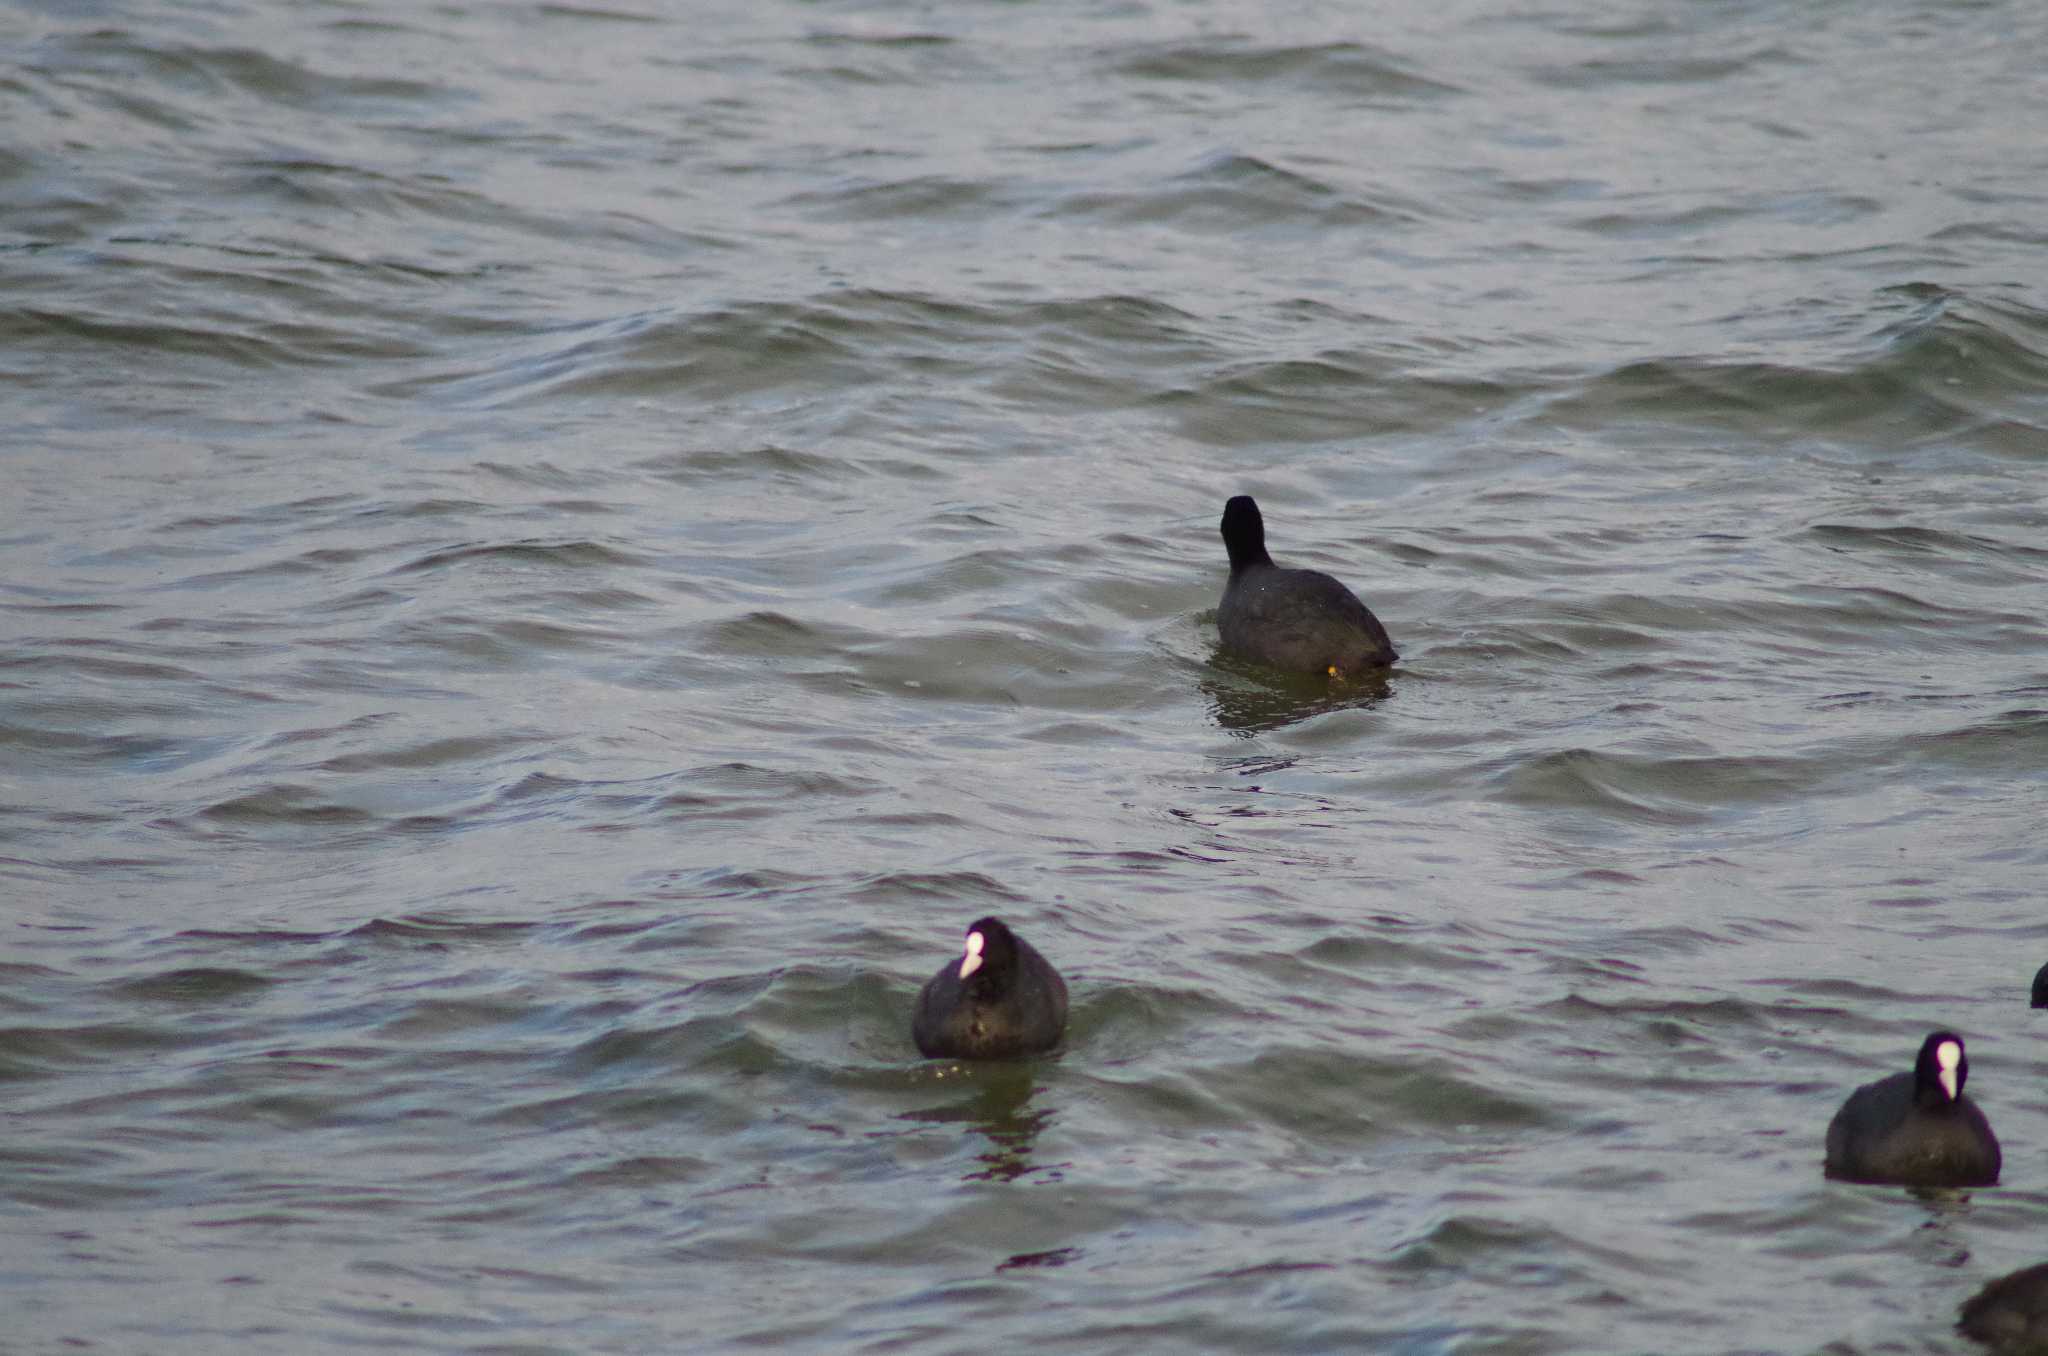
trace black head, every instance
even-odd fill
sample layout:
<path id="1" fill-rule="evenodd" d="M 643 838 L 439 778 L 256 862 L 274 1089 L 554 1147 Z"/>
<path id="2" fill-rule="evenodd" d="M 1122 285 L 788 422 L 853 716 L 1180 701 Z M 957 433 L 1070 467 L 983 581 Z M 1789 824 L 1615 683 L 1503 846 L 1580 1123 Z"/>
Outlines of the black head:
<path id="1" fill-rule="evenodd" d="M 1939 1106 L 1948 1105 L 1961 1097 L 1968 1070 L 1963 1041 L 1959 1036 L 1947 1031 L 1937 1031 L 1928 1036 L 1920 1049 L 1915 1069 L 1916 1100 L 1923 1105 Z"/>
<path id="2" fill-rule="evenodd" d="M 2048 965 L 2044 965 L 2036 974 L 2032 982 L 2031 1005 L 2034 1009 L 2048 1007 Z"/>
<path id="3" fill-rule="evenodd" d="M 964 954 L 958 970 L 960 980 L 983 988 L 1000 987 L 1016 969 L 1018 955 L 1016 939 L 1008 927 L 998 918 L 989 915 L 977 921 L 967 930 Z"/>
<path id="4" fill-rule="evenodd" d="M 1265 545 L 1265 535 L 1262 514 L 1253 498 L 1247 495 L 1238 495 L 1227 501 L 1220 527 L 1227 549 L 1233 573 L 1253 565 L 1270 565 L 1272 561 Z"/>

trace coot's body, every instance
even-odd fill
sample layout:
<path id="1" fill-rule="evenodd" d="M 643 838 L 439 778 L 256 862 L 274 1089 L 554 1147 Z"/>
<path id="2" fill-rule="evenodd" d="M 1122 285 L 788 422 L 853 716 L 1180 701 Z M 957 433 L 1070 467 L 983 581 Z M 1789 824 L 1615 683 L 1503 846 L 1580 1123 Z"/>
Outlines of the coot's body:
<path id="1" fill-rule="evenodd" d="M 1058 1045 L 1067 1019 L 1068 995 L 1064 980 L 1045 958 L 998 919 L 987 916 L 969 927 L 963 957 L 947 963 L 920 991 L 913 1021 L 913 1037 L 922 1055 L 933 1058 L 1000 1059 L 1040 1054 Z"/>
<path id="2" fill-rule="evenodd" d="M 1981 1111 L 1962 1091 L 1968 1072 L 1962 1039 L 1949 1032 L 1935 1032 L 1923 1043 L 1914 1072 L 1895 1074 L 1855 1090 L 1833 1119 L 1826 1135 L 1826 1175 L 1850 1181 L 1936 1187 L 1992 1185 L 1998 1180 L 2002 1158 L 2000 1147 Z"/>
<path id="3" fill-rule="evenodd" d="M 2038 1264 L 1991 1281 L 1960 1307 L 1958 1327 L 1967 1335 L 2002 1351 L 2037 1353 L 2048 1349 L 2048 1264 Z"/>
<path id="4" fill-rule="evenodd" d="M 1276 566 L 1265 547 L 1263 517 L 1253 498 L 1241 495 L 1228 500 L 1221 524 L 1232 570 L 1216 615 L 1223 646 L 1229 651 L 1288 672 L 1343 678 L 1391 665 L 1398 656 L 1382 623 L 1344 584 L 1325 572 Z"/>

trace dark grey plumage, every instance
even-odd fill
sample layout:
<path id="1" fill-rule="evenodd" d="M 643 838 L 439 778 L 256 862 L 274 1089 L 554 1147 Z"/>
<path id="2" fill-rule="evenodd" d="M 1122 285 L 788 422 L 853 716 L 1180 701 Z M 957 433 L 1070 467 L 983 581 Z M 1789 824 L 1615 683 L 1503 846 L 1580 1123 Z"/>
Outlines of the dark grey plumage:
<path id="1" fill-rule="evenodd" d="M 1252 497 L 1241 495 L 1228 500 L 1220 525 L 1232 568 L 1216 617 L 1224 649 L 1282 670 L 1319 676 L 1348 677 L 1392 664 L 1399 656 L 1381 622 L 1345 585 L 1325 572 L 1275 566 L 1266 548 L 1262 514 Z"/>
<path id="2" fill-rule="evenodd" d="M 1065 1028 L 1069 997 L 1064 980 L 1044 957 L 997 918 L 985 917 L 969 927 L 963 956 L 947 963 L 920 991 L 913 1021 L 913 1038 L 925 1057 L 981 1059 L 1013 1058 L 1041 1053 L 1057 1045 Z"/>
<path id="3" fill-rule="evenodd" d="M 2035 975 L 2032 984 L 2030 1006 L 2034 1008 L 2048 1007 L 2048 965 L 2044 965 Z"/>
<path id="4" fill-rule="evenodd" d="M 1975 1295 L 1961 1304 L 1958 1327 L 1967 1335 L 2002 1352 L 2048 1352 L 2048 1264 L 2038 1264 L 1990 1281 Z"/>
<path id="5" fill-rule="evenodd" d="M 1924 1041 L 1913 1072 L 1895 1074 L 1855 1090 L 1834 1117 L 1827 1131 L 1825 1172 L 1830 1177 L 1859 1182 L 1938 1187 L 1990 1185 L 1998 1180 L 2002 1157 L 1998 1143 L 1981 1111 L 1963 1092 L 1968 1066 L 1961 1037 L 1939 1030 Z"/>

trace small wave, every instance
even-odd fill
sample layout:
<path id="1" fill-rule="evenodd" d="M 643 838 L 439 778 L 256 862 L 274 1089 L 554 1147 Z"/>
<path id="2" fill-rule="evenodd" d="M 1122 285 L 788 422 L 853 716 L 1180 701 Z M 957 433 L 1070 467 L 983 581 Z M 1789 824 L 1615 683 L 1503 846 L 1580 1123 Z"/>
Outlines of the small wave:
<path id="1" fill-rule="evenodd" d="M 1005 191 L 1000 184 L 948 176 L 933 175 L 798 192 L 782 205 L 824 220 L 874 222 L 909 220 L 927 223 L 957 218 L 978 219 L 1000 209 L 1015 211 L 1022 202 L 1004 203 Z"/>
<path id="2" fill-rule="evenodd" d="M 364 810 L 327 799 L 311 787 L 277 783 L 260 791 L 238 796 L 213 804 L 201 812 L 206 818 L 231 824 L 255 827 L 296 825 L 327 826 L 360 824 L 372 821 L 376 817 Z"/>
<path id="3" fill-rule="evenodd" d="M 1400 107 L 1435 100 L 1462 92 L 1460 85 L 1416 72 L 1413 62 L 1393 52 L 1355 42 L 1290 45 L 1263 45 L 1238 38 L 1161 43 L 1115 60 L 1116 72 L 1141 79 L 1232 87 L 1273 85 L 1339 96 L 1342 106 Z"/>
<path id="4" fill-rule="evenodd" d="M 1933 300 L 1912 292 L 1878 302 L 1880 311 L 1907 304 L 1917 313 L 1902 321 L 1889 321 L 1874 335 L 1853 336 L 1831 360 L 1810 365 L 1672 357 L 1627 364 L 1550 403 L 1549 413 L 1572 426 L 1612 429 L 1618 422 L 1648 418 L 1740 428 L 1745 436 L 1778 442 L 1819 435 L 1835 442 L 1887 446 L 1926 441 L 1939 452 L 1959 437 L 2003 457 L 2029 444 L 2008 438 L 2009 431 L 2029 430 L 2033 455 L 2038 455 L 2047 421 L 2036 394 L 2048 386 L 2048 315 L 2008 302 L 1985 303 L 1943 293 Z"/>
<path id="5" fill-rule="evenodd" d="M 565 1177 L 560 1184 L 563 1188 L 576 1193 L 617 1188 L 637 1192 L 700 1181 L 717 1176 L 715 1165 L 704 1159 L 678 1155 L 636 1155 L 597 1167 L 581 1169 Z"/>
<path id="6" fill-rule="evenodd" d="M 757 611 L 722 619 L 703 627 L 701 647 L 705 652 L 741 659 L 844 661 L 849 651 L 874 639 L 867 633 L 849 627 L 810 622 L 776 611 Z"/>
<path id="7" fill-rule="evenodd" d="M 389 574 L 408 574 L 440 570 L 455 565 L 476 562 L 493 567 L 520 568 L 538 566 L 550 570 L 585 570 L 606 571 L 647 565 L 647 558 L 610 545 L 585 539 L 555 542 L 533 540 L 497 543 L 469 543 L 452 547 L 438 548 L 390 569 Z"/>
<path id="8" fill-rule="evenodd" d="M 525 735 L 493 734 L 493 735 L 428 739 L 404 747 L 334 756 L 314 765 L 322 772 L 346 773 L 392 769 L 422 769 L 493 761 L 501 755 L 531 748 L 532 740 Z"/>
<path id="9" fill-rule="evenodd" d="M 373 393 L 392 398 L 416 398 L 431 394 L 461 403 L 496 405 L 576 397 L 683 396 L 696 393 L 723 401 L 778 390 L 837 389 L 885 378 L 867 335 L 848 329 L 830 308 L 782 302 L 760 302 L 684 315 L 639 314 L 588 322 L 530 339 L 508 352 L 494 352 L 487 365 L 458 365 L 377 385 Z"/>
<path id="10" fill-rule="evenodd" d="M 1568 63 L 1546 64 L 1532 68 L 1532 78 L 1542 83 L 1583 93 L 1609 86 L 1647 85 L 1657 87 L 1727 82 L 1776 67 L 1802 69 L 1809 65 L 1789 48 L 1776 43 L 1760 43 L 1743 50 L 1701 54 L 1670 55 L 1608 54 Z"/>
<path id="11" fill-rule="evenodd" d="M 664 453 L 632 464 L 632 469 L 657 479 L 693 489 L 720 480 L 745 485 L 770 483 L 786 487 L 799 487 L 828 483 L 861 469 L 860 463 L 843 458 L 773 444 L 731 449 L 706 448 Z"/>
<path id="12" fill-rule="evenodd" d="M 1805 528 L 1805 535 L 1826 550 L 1887 561 L 1916 572 L 1931 571 L 1957 583 L 1981 588 L 2032 584 L 2048 573 L 2048 550 L 2028 542 L 1961 530 L 1894 523 L 1817 522 Z M 1980 607 L 1945 620 L 1966 622 L 1980 628 L 2018 622 L 2031 625 L 2033 620 L 2016 613 L 2002 618 Z"/>
<path id="13" fill-rule="evenodd" d="M 606 650 L 618 642 L 624 633 L 618 630 L 529 617 L 481 621 L 465 612 L 418 619 L 396 628 L 394 634 L 417 652 L 437 655 L 461 667 L 488 670 L 501 670 L 529 665 L 537 654 L 564 654 Z"/>
<path id="14" fill-rule="evenodd" d="M 150 975 L 127 978 L 112 985 L 110 991 L 119 997 L 143 1001 L 201 1005 L 227 1000 L 245 1000 L 269 990 L 276 980 L 238 968 L 200 966 L 181 968 Z"/>
<path id="15" fill-rule="evenodd" d="M 332 74 L 252 48 L 199 46 L 158 41 L 143 44 L 119 29 L 100 29 L 57 39 L 41 48 L 40 69 L 78 79 L 116 76 L 198 95 L 242 94 L 267 102 L 346 117 L 374 116 L 400 106 L 436 105 L 453 97 L 447 86 L 389 77 Z"/>
<path id="16" fill-rule="evenodd" d="M 2048 711 L 2037 709 L 2016 709 L 1942 731 L 1904 736 L 1897 749 L 1902 761 L 1961 772 L 1967 771 L 2005 779 L 2021 769 L 2038 769 L 2048 765 Z"/>
<path id="17" fill-rule="evenodd" d="M 1409 224 L 1423 215 L 1415 205 L 1394 199 L 1382 188 L 1380 200 L 1372 200 L 1297 168 L 1287 168 L 1252 155 L 1223 152 L 1182 173 L 1161 181 L 1114 190 L 1090 189 L 1070 193 L 1058 201 L 1058 219 L 1096 220 L 1125 225 L 1167 225 L 1204 234 L 1288 230 L 1313 232 Z"/>
<path id="18" fill-rule="evenodd" d="M 1710 822 L 1741 807 L 1756 808 L 1800 797 L 1828 778 L 1828 771 L 1803 759 L 1723 756 L 1670 758 L 1614 753 L 1581 748 L 1554 752 L 1520 762 L 1499 777 L 1499 793 L 1510 803 L 1547 808 L 1573 807 L 1639 823 L 1697 824 Z"/>
<path id="19" fill-rule="evenodd" d="M 497 944 L 516 941 L 533 933 L 538 925 L 517 920 L 487 920 L 427 913 L 391 918 L 374 918 L 338 934 L 349 938 L 384 942 L 450 944 Z"/>

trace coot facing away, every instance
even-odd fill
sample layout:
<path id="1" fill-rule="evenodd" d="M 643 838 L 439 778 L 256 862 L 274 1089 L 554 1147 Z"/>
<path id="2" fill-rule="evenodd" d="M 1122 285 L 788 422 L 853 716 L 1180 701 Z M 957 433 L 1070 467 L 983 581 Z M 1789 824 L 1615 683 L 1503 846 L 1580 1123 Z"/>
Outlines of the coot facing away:
<path id="1" fill-rule="evenodd" d="M 1325 572 L 1276 566 L 1266 549 L 1263 517 L 1252 496 L 1238 495 L 1227 502 L 1220 526 L 1230 560 L 1230 575 L 1216 617 L 1224 649 L 1285 671 L 1345 679 L 1392 664 L 1399 656 L 1381 622 L 1344 584 Z"/>

